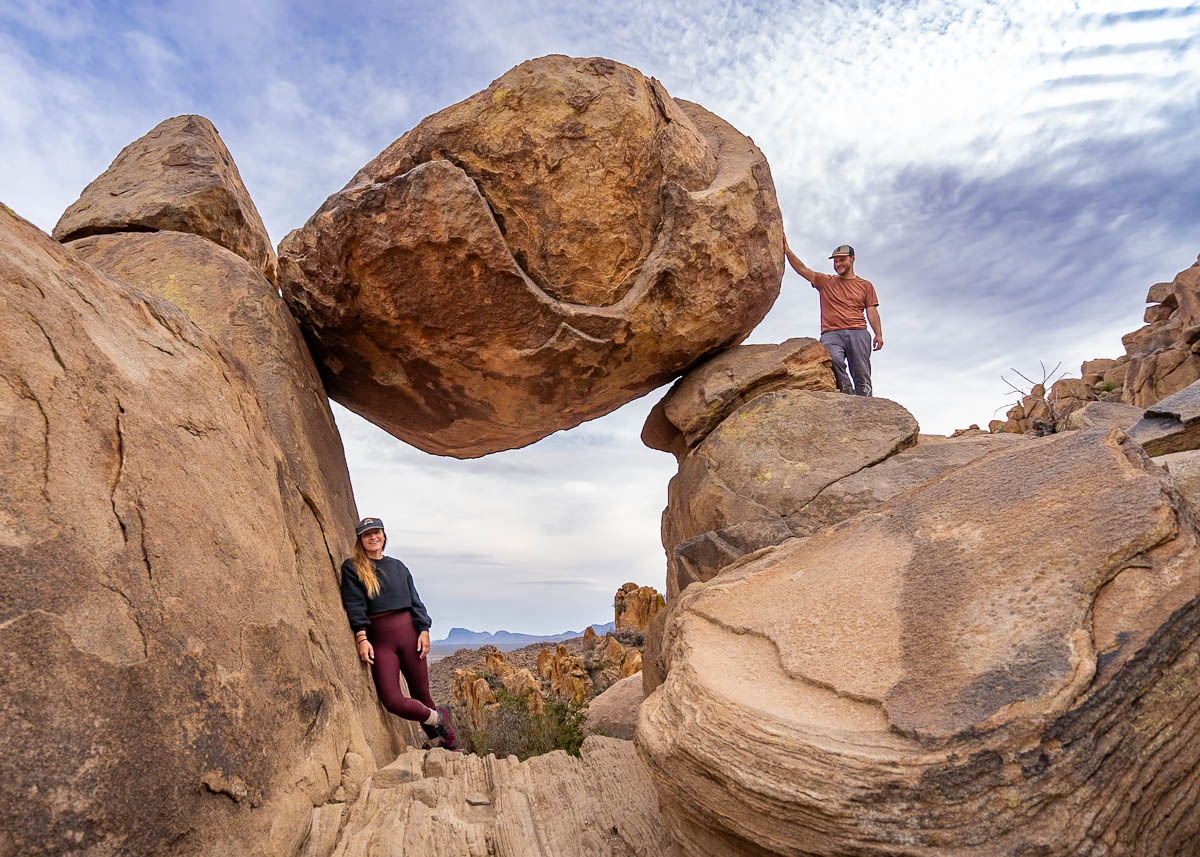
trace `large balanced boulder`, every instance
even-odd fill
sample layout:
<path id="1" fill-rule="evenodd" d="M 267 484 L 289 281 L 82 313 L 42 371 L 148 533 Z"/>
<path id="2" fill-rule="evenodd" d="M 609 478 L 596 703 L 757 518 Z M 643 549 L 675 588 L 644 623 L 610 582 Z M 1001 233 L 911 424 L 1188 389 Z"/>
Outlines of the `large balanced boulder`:
<path id="1" fill-rule="evenodd" d="M 98 270 L 6 210 L 0 210 L 0 391 L 6 418 L 0 499 L 0 687 L 0 827 L 6 851 L 25 853 L 290 855 L 299 846 L 312 812 L 351 780 L 393 755 L 403 740 L 381 716 L 364 669 L 357 663 L 337 594 L 335 561 L 349 548 L 353 509 L 339 443 L 298 334 L 262 274 L 238 257 L 194 235 L 105 236 L 86 248 L 96 261 L 144 282 L 155 277 L 152 257 L 174 273 L 146 291 Z"/>
<path id="2" fill-rule="evenodd" d="M 273 281 L 276 270 L 276 255 L 260 217 L 231 156 L 211 122 L 199 115 L 184 115 L 165 120 L 149 132 L 123 149 L 105 172 L 85 188 L 79 199 L 66 210 L 53 230 L 53 236 L 63 242 L 92 235 L 121 232 L 170 230 L 197 234 L 233 251 Z"/>
<path id="3" fill-rule="evenodd" d="M 381 153 L 280 245 L 280 285 L 314 352 L 329 396 L 405 441 L 433 453 L 469 458 L 526 444 L 614 409 L 671 379 L 701 358 L 737 343 L 761 320 L 777 296 L 783 268 L 781 219 L 767 162 L 751 140 L 698 105 L 672 99 L 660 83 L 612 60 L 550 56 L 517 65 L 485 90 L 424 120 Z"/>
<path id="4" fill-rule="evenodd" d="M 682 855 L 831 855 L 934 857 L 1192 855 L 1200 845 L 1200 807 L 1190 797 L 1200 785 L 1200 643 L 1200 549 L 1195 518 L 1169 477 L 1118 429 L 1092 429 L 1019 444 L 951 470 L 866 513 L 755 555 L 682 593 L 666 629 L 662 653 L 670 669 L 664 684 L 641 705 L 636 742 L 659 791 L 664 818 Z"/>

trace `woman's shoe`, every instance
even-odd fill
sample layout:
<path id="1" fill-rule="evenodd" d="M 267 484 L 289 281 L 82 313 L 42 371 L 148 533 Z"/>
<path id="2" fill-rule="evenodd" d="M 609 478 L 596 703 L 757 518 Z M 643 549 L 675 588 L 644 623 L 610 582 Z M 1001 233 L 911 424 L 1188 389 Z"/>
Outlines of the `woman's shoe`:
<path id="1" fill-rule="evenodd" d="M 438 706 L 437 709 L 441 717 L 441 722 L 436 728 L 436 732 L 443 742 L 442 746 L 446 749 L 451 750 L 456 749 L 456 733 L 452 721 L 450 711 L 444 706 Z"/>

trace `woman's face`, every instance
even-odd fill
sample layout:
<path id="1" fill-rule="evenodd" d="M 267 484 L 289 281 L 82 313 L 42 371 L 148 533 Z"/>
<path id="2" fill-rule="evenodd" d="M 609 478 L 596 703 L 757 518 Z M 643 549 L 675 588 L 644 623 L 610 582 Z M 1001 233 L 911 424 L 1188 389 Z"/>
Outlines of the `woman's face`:
<path id="1" fill-rule="evenodd" d="M 360 540 L 365 551 L 369 554 L 375 554 L 381 552 L 383 548 L 385 540 L 383 529 L 371 529 L 361 533 Z"/>

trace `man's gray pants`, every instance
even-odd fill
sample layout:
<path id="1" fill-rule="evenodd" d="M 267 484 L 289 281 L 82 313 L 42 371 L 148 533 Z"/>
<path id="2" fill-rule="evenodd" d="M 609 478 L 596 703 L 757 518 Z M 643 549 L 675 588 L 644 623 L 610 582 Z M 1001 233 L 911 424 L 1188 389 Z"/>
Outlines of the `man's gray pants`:
<path id="1" fill-rule="evenodd" d="M 872 352 L 872 336 L 866 328 L 830 330 L 821 334 L 820 341 L 828 350 L 832 358 L 833 369 L 839 390 L 844 393 L 866 396 L 872 396 L 870 356 Z M 850 368 L 847 373 L 847 362 Z"/>

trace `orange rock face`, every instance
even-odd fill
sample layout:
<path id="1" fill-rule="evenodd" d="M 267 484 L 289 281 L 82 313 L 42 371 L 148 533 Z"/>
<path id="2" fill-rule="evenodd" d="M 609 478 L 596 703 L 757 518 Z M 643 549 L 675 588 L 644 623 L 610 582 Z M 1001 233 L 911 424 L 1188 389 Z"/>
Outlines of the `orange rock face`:
<path id="1" fill-rule="evenodd" d="M 645 586 L 639 587 L 636 583 L 626 582 L 617 592 L 614 599 L 614 626 L 616 631 L 628 630 L 638 633 L 644 633 L 654 615 L 665 607 L 665 599 L 653 587 Z"/>
<path id="2" fill-rule="evenodd" d="M 551 56 L 521 64 L 476 95 L 428 118 L 385 150 L 280 246 L 281 286 L 313 349 L 331 397 L 409 443 L 431 452 L 468 458 L 523 445 L 610 411 L 674 377 L 700 358 L 740 341 L 761 320 L 777 295 L 782 274 L 782 226 L 769 169 L 754 143 L 700 106 L 672 99 L 661 84 L 611 60 Z"/>

